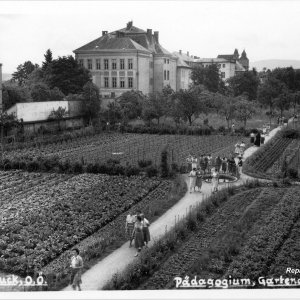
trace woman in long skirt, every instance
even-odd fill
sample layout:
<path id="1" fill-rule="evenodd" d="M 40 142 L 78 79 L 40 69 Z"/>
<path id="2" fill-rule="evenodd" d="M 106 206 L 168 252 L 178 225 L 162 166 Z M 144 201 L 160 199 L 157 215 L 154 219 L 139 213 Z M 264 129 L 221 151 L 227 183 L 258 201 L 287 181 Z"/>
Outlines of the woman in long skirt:
<path id="1" fill-rule="evenodd" d="M 192 162 L 193 158 L 191 154 L 190 153 L 186 160 L 187 162 L 187 170 L 189 173 L 192 169 Z"/>
<path id="2" fill-rule="evenodd" d="M 240 155 L 238 156 L 243 157 L 245 149 L 246 146 L 244 142 L 242 141 L 240 145 Z"/>
<path id="3" fill-rule="evenodd" d="M 253 144 L 254 144 L 255 139 L 255 135 L 254 132 L 251 132 L 250 135 L 250 143 Z"/>
<path id="4" fill-rule="evenodd" d="M 148 245 L 149 240 L 150 242 L 150 234 L 149 229 L 150 223 L 144 216 L 144 214 L 141 214 L 141 221 L 143 228 L 143 233 L 144 243 L 147 248 Z"/>
<path id="5" fill-rule="evenodd" d="M 259 131 L 256 136 L 254 144 L 258 147 L 260 147 L 261 141 L 261 135 Z"/>
<path id="6" fill-rule="evenodd" d="M 191 194 L 193 190 L 194 191 L 195 191 L 196 181 L 196 168 L 194 168 L 189 174 L 190 180 L 190 184 L 189 188 Z"/>
<path id="7" fill-rule="evenodd" d="M 217 168 L 218 172 L 219 172 L 221 168 L 222 160 L 219 155 L 218 157 L 217 155 L 217 157 L 215 161 L 215 167 Z"/>
<path id="8" fill-rule="evenodd" d="M 136 220 L 136 216 L 135 216 L 131 213 L 128 214 L 126 220 L 125 229 L 126 235 L 130 242 L 129 245 L 129 247 L 132 247 L 132 242 L 133 238 L 132 235 L 134 228 L 134 224 Z"/>
<path id="9" fill-rule="evenodd" d="M 137 250 L 135 257 L 138 256 L 139 253 L 144 245 L 143 228 L 141 221 L 142 221 L 141 217 L 139 214 L 137 217 L 137 220 L 134 226 L 134 229 L 132 235 L 134 237 L 135 243 L 135 247 Z"/>
<path id="10" fill-rule="evenodd" d="M 240 145 L 238 142 L 235 146 L 235 155 L 238 156 L 240 152 Z"/>
<path id="11" fill-rule="evenodd" d="M 198 193 L 199 191 L 201 194 L 202 181 L 202 174 L 200 168 L 198 168 L 198 170 L 196 172 L 196 184 L 195 184 L 198 189 Z"/>

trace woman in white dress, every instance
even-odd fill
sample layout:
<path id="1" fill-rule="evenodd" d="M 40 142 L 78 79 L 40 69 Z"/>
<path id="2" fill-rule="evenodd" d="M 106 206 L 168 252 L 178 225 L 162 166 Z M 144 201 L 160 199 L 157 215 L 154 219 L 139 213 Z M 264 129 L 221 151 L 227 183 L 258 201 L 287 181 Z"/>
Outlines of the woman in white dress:
<path id="1" fill-rule="evenodd" d="M 218 191 L 219 175 L 218 171 L 214 168 L 212 174 L 212 179 L 213 193 L 217 192 Z"/>
<path id="2" fill-rule="evenodd" d="M 196 181 L 197 174 L 196 173 L 196 168 L 194 168 L 189 174 L 190 180 L 190 184 L 189 189 L 191 194 L 193 190 L 194 191 L 195 191 Z"/>

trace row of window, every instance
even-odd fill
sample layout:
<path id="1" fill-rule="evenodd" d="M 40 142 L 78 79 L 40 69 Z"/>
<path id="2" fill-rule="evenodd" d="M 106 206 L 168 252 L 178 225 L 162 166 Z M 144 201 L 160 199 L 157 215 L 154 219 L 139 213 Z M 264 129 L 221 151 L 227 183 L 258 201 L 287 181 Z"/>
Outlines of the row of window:
<path id="1" fill-rule="evenodd" d="M 106 70 L 110 69 L 116 70 L 117 68 L 117 59 L 111 59 L 111 63 L 109 60 L 110 59 L 104 59 L 103 62 L 103 68 Z M 87 59 L 87 68 L 90 70 L 94 69 L 93 60 L 91 59 Z M 101 64 L 101 59 L 96 59 L 95 62 L 95 66 L 96 70 L 100 70 L 102 69 Z M 127 59 L 127 69 L 133 69 L 133 59 Z M 119 59 L 119 68 L 121 69 L 125 69 L 125 59 Z M 80 66 L 83 67 L 84 67 L 84 61 L 83 59 L 79 59 L 78 61 Z"/>
<path id="2" fill-rule="evenodd" d="M 165 71 L 167 70 L 164 70 L 164 80 L 169 80 L 169 70 Z"/>
<path id="3" fill-rule="evenodd" d="M 164 58 L 166 59 L 164 59 L 164 64 L 169 64 L 169 59 Z"/>
<path id="4" fill-rule="evenodd" d="M 112 77 L 111 83 L 111 87 L 113 88 L 117 88 L 117 77 Z M 120 79 L 119 77 L 119 87 L 121 88 L 125 88 L 125 78 L 121 77 Z M 105 88 L 109 88 L 110 87 L 109 82 L 109 77 L 104 77 L 104 86 Z M 128 88 L 133 88 L 133 78 L 131 77 L 129 77 L 127 78 L 128 82 Z"/>

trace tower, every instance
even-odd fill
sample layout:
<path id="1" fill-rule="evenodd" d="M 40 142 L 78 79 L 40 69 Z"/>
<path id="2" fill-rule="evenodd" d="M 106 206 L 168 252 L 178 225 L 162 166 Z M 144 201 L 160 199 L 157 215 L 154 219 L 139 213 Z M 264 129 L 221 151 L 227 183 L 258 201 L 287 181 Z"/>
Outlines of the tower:
<path id="1" fill-rule="evenodd" d="M 239 54 L 238 49 L 235 49 L 233 56 L 234 59 L 238 60 L 239 58 Z"/>
<path id="2" fill-rule="evenodd" d="M 247 71 L 249 68 L 249 59 L 247 57 L 247 53 L 246 55 L 245 49 L 244 49 L 239 60 L 239 62 Z"/>

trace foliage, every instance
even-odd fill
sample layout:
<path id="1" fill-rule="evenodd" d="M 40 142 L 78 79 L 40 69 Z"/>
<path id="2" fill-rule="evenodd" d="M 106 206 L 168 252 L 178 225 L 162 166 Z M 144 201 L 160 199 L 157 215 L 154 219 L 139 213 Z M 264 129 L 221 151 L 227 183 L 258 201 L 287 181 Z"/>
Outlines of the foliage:
<path id="1" fill-rule="evenodd" d="M 169 175 L 169 171 L 168 156 L 168 152 L 166 147 L 162 152 L 161 155 L 161 163 L 160 167 L 161 171 L 161 177 L 164 178 L 168 177 Z"/>
<path id="2" fill-rule="evenodd" d="M 222 116 L 224 116 L 227 123 L 227 126 L 229 130 L 230 128 L 230 124 L 229 124 L 234 118 L 236 114 L 237 105 L 238 99 L 233 97 L 222 96 L 222 104 L 219 110 L 219 114 Z"/>
<path id="3" fill-rule="evenodd" d="M 15 71 L 12 75 L 12 80 L 17 82 L 19 86 L 24 85 L 29 76 L 38 66 L 37 64 L 34 65 L 31 61 L 27 61 L 23 63 L 25 64 L 21 64 L 17 67 L 17 71 Z"/>
<path id="4" fill-rule="evenodd" d="M 69 93 L 75 94 L 83 92 L 83 87 L 90 79 L 90 75 L 89 71 L 79 66 L 78 62 L 71 56 L 64 56 L 57 59 L 53 60 L 48 66 L 44 73 L 44 77 L 46 78 L 47 83 L 52 90 L 55 87 L 59 88 L 65 95 L 71 94 Z"/>
<path id="5" fill-rule="evenodd" d="M 28 102 L 32 101 L 30 90 L 25 86 L 11 86 L 3 85 L 3 105 L 5 110 L 8 109 L 17 103 Z"/>
<path id="6" fill-rule="evenodd" d="M 256 111 L 256 103 L 255 103 L 248 101 L 242 97 L 239 97 L 239 98 L 235 106 L 235 113 L 236 119 L 240 120 L 240 121 L 244 122 L 244 129 L 246 129 L 246 125 L 247 121 L 251 119 L 255 113 Z"/>
<path id="7" fill-rule="evenodd" d="M 142 113 L 142 103 L 144 99 L 144 95 L 141 92 L 132 90 L 127 92 L 123 93 L 118 100 L 118 103 L 120 106 L 124 122 L 125 123 L 129 122 L 127 121 L 129 120 L 141 117 Z"/>
<path id="8" fill-rule="evenodd" d="M 88 82 L 84 85 L 83 90 L 82 96 L 83 104 L 83 114 L 86 120 L 87 121 L 91 124 L 93 119 L 95 119 L 99 117 L 101 101 L 100 103 L 99 90 L 99 89 L 96 85 L 91 82 Z"/>
<path id="9" fill-rule="evenodd" d="M 259 79 L 257 75 L 257 73 L 254 68 L 254 70 L 250 71 L 241 72 L 232 77 L 227 80 L 228 85 L 229 83 L 229 87 L 233 92 L 234 97 L 243 95 L 247 96 L 249 100 L 255 100 L 257 97 L 257 92 L 259 85 Z"/>
<path id="10" fill-rule="evenodd" d="M 45 60 L 42 64 L 42 70 L 45 71 L 51 64 L 53 60 L 52 51 L 49 49 L 48 49 L 45 54 L 44 56 Z"/>

